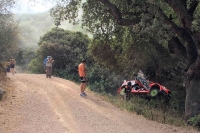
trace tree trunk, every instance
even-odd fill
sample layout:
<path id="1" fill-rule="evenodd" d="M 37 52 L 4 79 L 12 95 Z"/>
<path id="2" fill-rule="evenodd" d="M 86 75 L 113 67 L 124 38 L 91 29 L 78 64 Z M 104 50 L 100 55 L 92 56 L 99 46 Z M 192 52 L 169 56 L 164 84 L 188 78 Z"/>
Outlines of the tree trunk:
<path id="1" fill-rule="evenodd" d="M 188 119 L 197 115 L 200 114 L 200 57 L 198 57 L 196 61 L 193 65 L 191 65 L 187 72 L 186 87 L 186 93 L 185 110 L 185 119 L 188 120 Z"/>
<path id="2" fill-rule="evenodd" d="M 188 120 L 189 118 L 199 114 L 200 112 L 200 79 L 195 79 L 190 81 L 190 85 L 189 88 L 187 88 L 185 107 L 185 119 Z"/>

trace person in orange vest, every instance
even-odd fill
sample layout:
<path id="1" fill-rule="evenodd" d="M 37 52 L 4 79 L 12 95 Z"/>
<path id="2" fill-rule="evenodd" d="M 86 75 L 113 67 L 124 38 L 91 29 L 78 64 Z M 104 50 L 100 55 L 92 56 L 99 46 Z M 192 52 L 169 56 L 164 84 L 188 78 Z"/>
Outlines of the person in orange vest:
<path id="1" fill-rule="evenodd" d="M 78 66 L 78 70 L 79 76 L 81 81 L 80 90 L 81 91 L 80 96 L 84 96 L 83 97 L 87 95 L 85 92 L 85 89 L 87 84 L 86 71 L 86 67 L 85 66 L 86 60 L 83 60 L 82 63 L 81 62 Z"/>

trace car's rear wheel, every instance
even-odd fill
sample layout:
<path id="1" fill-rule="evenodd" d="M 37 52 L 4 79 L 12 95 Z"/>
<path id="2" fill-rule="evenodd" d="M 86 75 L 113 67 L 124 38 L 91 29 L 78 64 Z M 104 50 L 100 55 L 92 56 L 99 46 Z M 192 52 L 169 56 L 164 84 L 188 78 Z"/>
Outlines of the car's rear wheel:
<path id="1" fill-rule="evenodd" d="M 154 97 L 158 96 L 159 92 L 160 91 L 156 88 L 152 88 L 150 91 L 150 95 L 149 93 L 150 97 Z"/>

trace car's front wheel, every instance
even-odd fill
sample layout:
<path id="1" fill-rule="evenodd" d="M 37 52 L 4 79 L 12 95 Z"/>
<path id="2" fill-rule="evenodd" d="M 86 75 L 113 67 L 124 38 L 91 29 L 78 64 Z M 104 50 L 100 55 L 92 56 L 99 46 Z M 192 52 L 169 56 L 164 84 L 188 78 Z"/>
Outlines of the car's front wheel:
<path id="1" fill-rule="evenodd" d="M 149 95 L 151 96 L 149 97 L 154 97 L 158 96 L 159 92 L 160 91 L 156 88 L 152 88 L 150 91 Z"/>

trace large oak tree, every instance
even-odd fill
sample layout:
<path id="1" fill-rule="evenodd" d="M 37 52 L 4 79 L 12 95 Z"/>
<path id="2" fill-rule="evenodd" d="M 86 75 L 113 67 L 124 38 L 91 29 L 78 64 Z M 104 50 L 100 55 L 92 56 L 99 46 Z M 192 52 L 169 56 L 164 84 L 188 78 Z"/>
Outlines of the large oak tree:
<path id="1" fill-rule="evenodd" d="M 56 19 L 58 21 L 63 20 L 67 20 L 71 21 L 75 23 L 79 21 L 76 19 L 80 13 L 78 11 L 81 6 L 83 10 L 83 26 L 88 26 L 90 31 L 103 37 L 112 37 L 112 33 L 116 27 L 121 26 L 133 27 L 138 29 L 140 34 L 149 32 L 149 36 L 154 37 L 158 42 L 162 38 L 166 40 L 168 44 L 168 48 L 170 52 L 174 54 L 181 60 L 186 64 L 185 70 L 186 86 L 186 91 L 185 116 L 186 120 L 194 116 L 199 114 L 200 110 L 200 103 L 199 99 L 200 95 L 200 36 L 199 25 L 198 23 L 200 18 L 198 14 L 200 6 L 199 5 L 199 0 L 84 0 L 86 1 L 78 0 L 64 0 L 63 2 L 59 3 L 56 7 L 52 9 L 52 14 Z M 155 37 L 159 35 L 159 39 Z M 106 34 L 108 36 L 102 36 Z M 168 35 L 166 36 L 160 36 L 162 35 Z"/>

